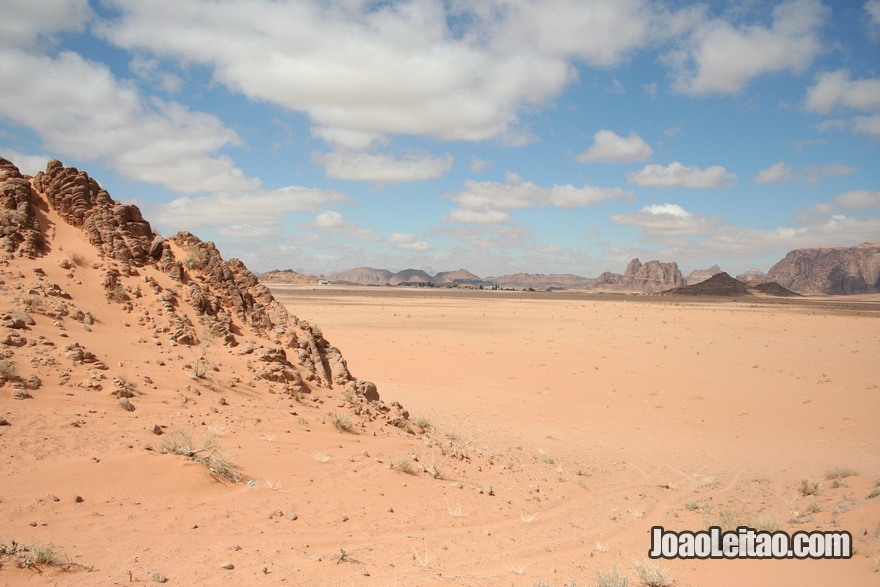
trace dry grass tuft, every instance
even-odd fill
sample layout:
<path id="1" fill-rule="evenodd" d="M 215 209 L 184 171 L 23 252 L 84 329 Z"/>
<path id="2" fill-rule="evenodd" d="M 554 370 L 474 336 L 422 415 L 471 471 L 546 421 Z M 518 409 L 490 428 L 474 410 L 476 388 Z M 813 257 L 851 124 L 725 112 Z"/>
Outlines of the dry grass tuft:
<path id="1" fill-rule="evenodd" d="M 673 574 L 666 568 L 661 566 L 657 563 L 648 559 L 634 561 L 633 569 L 640 583 L 647 587 L 666 587 L 672 584 Z"/>
<path id="2" fill-rule="evenodd" d="M 230 455 L 222 450 L 213 435 L 207 433 L 200 448 L 195 449 L 192 440 L 192 434 L 181 428 L 177 428 L 165 437 L 161 449 L 162 454 L 172 454 L 184 456 L 195 462 L 202 464 L 210 473 L 237 484 L 241 481 L 242 475 L 231 462 Z"/>

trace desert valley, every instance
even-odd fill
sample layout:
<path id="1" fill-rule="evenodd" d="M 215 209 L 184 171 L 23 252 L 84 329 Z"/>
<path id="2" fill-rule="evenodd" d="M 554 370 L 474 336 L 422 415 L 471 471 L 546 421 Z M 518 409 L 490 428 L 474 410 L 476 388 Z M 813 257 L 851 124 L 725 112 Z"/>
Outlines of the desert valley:
<path id="1" fill-rule="evenodd" d="M 4 325 L 0 348 L 0 585 L 355 585 L 568 586 L 644 584 L 651 526 L 680 530 L 747 527 L 784 531 L 843 530 L 852 533 L 854 556 L 844 560 L 676 560 L 652 564 L 675 586 L 876 585 L 880 574 L 880 298 L 875 291 L 855 296 L 779 297 L 749 290 L 728 296 L 637 296 L 620 293 L 539 292 L 262 282 L 241 263 L 188 233 L 160 237 L 134 206 L 119 204 L 85 173 L 55 161 L 32 178 L 0 158 L 3 247 L 0 287 Z"/>

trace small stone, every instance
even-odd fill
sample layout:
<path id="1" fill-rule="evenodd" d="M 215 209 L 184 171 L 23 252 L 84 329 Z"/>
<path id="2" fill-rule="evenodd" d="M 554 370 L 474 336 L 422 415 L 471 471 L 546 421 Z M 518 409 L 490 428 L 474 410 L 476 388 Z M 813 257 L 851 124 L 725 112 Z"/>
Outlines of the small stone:
<path id="1" fill-rule="evenodd" d="M 156 435 L 161 435 L 163 432 L 161 426 L 157 424 L 154 424 L 151 430 L 152 433 Z"/>
<path id="2" fill-rule="evenodd" d="M 82 503 L 84 500 L 85 499 L 81 496 L 77 496 L 74 498 L 74 502 L 77 503 Z"/>
<path id="3" fill-rule="evenodd" d="M 235 568 L 233 564 L 232 563 L 227 561 L 221 564 L 220 567 L 221 568 L 228 570 L 232 570 Z"/>
<path id="4" fill-rule="evenodd" d="M 288 512 L 284 515 L 284 518 L 290 521 L 294 521 L 298 519 L 298 517 L 296 513 L 292 511 Z"/>
<path id="5" fill-rule="evenodd" d="M 151 580 L 158 583 L 163 583 L 167 582 L 167 579 L 163 574 L 159 573 L 153 573 L 151 576 Z"/>
<path id="6" fill-rule="evenodd" d="M 240 546 L 238 545 L 232 545 L 226 548 L 229 550 L 234 551 L 238 551 L 242 550 Z"/>
<path id="7" fill-rule="evenodd" d="M 51 493 L 48 497 L 53 501 L 55 502 L 59 502 L 60 500 L 61 499 Z"/>
<path id="8" fill-rule="evenodd" d="M 478 493 L 493 496 L 494 494 L 493 488 L 489 485 L 485 483 L 482 483 L 477 487 Z"/>
<path id="9" fill-rule="evenodd" d="M 127 397 L 121 397 L 119 401 L 120 406 L 127 411 L 132 412 L 136 409 Z"/>
<path id="10" fill-rule="evenodd" d="M 38 525 L 36 521 L 30 521 L 29 524 L 30 526 L 35 527 Z"/>
<path id="11" fill-rule="evenodd" d="M 342 522 L 347 522 L 349 518 L 345 515 L 340 515 L 340 518 Z"/>
<path id="12" fill-rule="evenodd" d="M 3 417 L 0 417 L 0 426 L 9 426 L 11 425 L 10 422 Z"/>

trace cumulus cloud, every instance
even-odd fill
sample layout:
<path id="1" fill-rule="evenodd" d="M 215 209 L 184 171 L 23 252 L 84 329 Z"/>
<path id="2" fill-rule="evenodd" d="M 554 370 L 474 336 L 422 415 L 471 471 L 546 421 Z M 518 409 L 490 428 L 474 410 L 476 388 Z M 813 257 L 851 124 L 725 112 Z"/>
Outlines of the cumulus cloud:
<path id="1" fill-rule="evenodd" d="M 416 235 L 405 233 L 392 233 L 388 238 L 388 242 L 394 244 L 395 248 L 406 251 L 421 252 L 427 251 L 433 248 L 431 244 L 426 241 L 419 239 Z"/>
<path id="2" fill-rule="evenodd" d="M 865 3 L 864 8 L 868 17 L 867 25 L 869 33 L 873 39 L 880 39 L 880 0 L 869 0 Z"/>
<path id="3" fill-rule="evenodd" d="M 672 67 L 675 78 L 673 86 L 676 91 L 692 95 L 727 94 L 740 92 L 751 80 L 764 74 L 784 71 L 803 72 L 823 48 L 818 33 L 829 11 L 819 0 L 792 0 L 779 5 L 774 9 L 772 23 L 769 27 L 757 25 L 738 26 L 721 19 L 705 19 L 697 25 L 680 47 L 665 56 L 665 61 Z"/>
<path id="4" fill-rule="evenodd" d="M 132 85 L 116 80 L 107 67 L 84 59 L 76 53 L 62 52 L 58 57 L 40 56 L 13 49 L 0 50 L 0 79 L 4 79 L 4 88 L 0 95 L 0 116 L 31 128 L 42 137 L 47 148 L 59 154 L 110 163 L 122 176 L 163 185 L 177 192 L 236 191 L 260 189 L 260 180 L 247 177 L 228 156 L 217 154 L 222 147 L 241 143 L 236 133 L 225 127 L 218 118 L 210 114 L 192 111 L 177 103 L 142 97 Z"/>
<path id="5" fill-rule="evenodd" d="M 844 69 L 832 72 L 826 72 L 819 75 L 814 86 L 810 87 L 807 92 L 806 106 L 808 110 L 822 114 L 827 114 L 837 107 L 866 111 L 873 111 L 880 110 L 880 79 L 871 79 L 851 80 L 849 71 Z"/>
<path id="6" fill-rule="evenodd" d="M 821 246 L 847 246 L 874 239 L 880 230 L 880 215 L 849 216 L 838 212 L 834 205 L 814 208 L 807 214 L 796 219 L 798 226 L 783 226 L 770 229 L 750 229 L 729 224 L 718 218 L 710 218 L 688 211 L 676 204 L 667 203 L 611 216 L 611 221 L 639 229 L 643 234 L 642 241 L 675 247 L 681 255 L 699 258 L 715 255 L 747 258 L 766 255 L 775 251 L 785 251 L 795 248 Z M 875 196 L 869 195 L 839 195 L 843 204 L 869 204 Z"/>
<path id="7" fill-rule="evenodd" d="M 0 47 L 32 47 L 58 33 L 81 31 L 91 17 L 88 0 L 4 0 L 2 18 L 0 18 Z"/>
<path id="8" fill-rule="evenodd" d="M 737 178 L 736 173 L 731 173 L 721 166 L 714 166 L 704 169 L 686 166 L 678 162 L 673 162 L 667 166 L 657 165 L 650 165 L 637 172 L 631 172 L 627 174 L 627 181 L 645 187 L 679 187 L 702 188 L 715 188 L 730 187 L 736 184 Z"/>
<path id="9" fill-rule="evenodd" d="M 479 173 L 491 167 L 493 162 L 487 161 L 473 155 L 470 160 L 470 165 L 471 171 L 475 173 Z"/>
<path id="10" fill-rule="evenodd" d="M 782 162 L 779 162 L 766 169 L 760 171 L 754 179 L 755 183 L 786 183 L 792 181 L 800 181 L 811 184 L 818 183 L 831 176 L 844 175 L 850 175 L 856 172 L 857 168 L 837 163 L 832 163 L 822 166 L 808 166 L 795 174 L 792 167 Z"/>
<path id="11" fill-rule="evenodd" d="M 461 223 L 492 224 L 510 222 L 510 210 L 551 205 L 557 208 L 578 208 L 596 205 L 608 200 L 633 198 L 634 194 L 621 188 L 605 188 L 587 185 L 580 188 L 567 184 L 545 188 L 523 180 L 516 173 L 508 173 L 504 184 L 497 182 L 480 182 L 469 180 L 465 182 L 465 191 L 444 196 L 458 203 L 458 208 L 452 210 L 446 218 L 448 222 Z"/>
<path id="12" fill-rule="evenodd" d="M 772 183 L 785 183 L 791 181 L 793 178 L 793 170 L 791 166 L 781 162 L 779 162 L 766 169 L 760 171 L 754 179 L 755 183 L 763 184 Z"/>
<path id="13" fill-rule="evenodd" d="M 314 226 L 320 230 L 332 232 L 343 235 L 356 240 L 374 242 L 385 242 L 393 244 L 396 249 L 413 252 L 424 252 L 433 248 L 431 244 L 410 233 L 395 232 L 386 238 L 376 233 L 373 229 L 363 228 L 356 222 L 350 222 L 344 218 L 342 214 L 336 211 L 324 211 L 315 216 Z"/>
<path id="14" fill-rule="evenodd" d="M 206 227 L 223 227 L 229 233 L 244 234 L 250 231 L 262 236 L 271 233 L 273 229 L 281 225 L 286 214 L 317 209 L 346 199 L 345 195 L 339 192 L 292 186 L 273 190 L 257 190 L 235 193 L 226 192 L 196 197 L 185 196 L 160 206 L 158 212 L 158 223 L 176 229 L 192 229 Z"/>
<path id="15" fill-rule="evenodd" d="M 317 136 L 346 142 L 349 149 L 362 150 L 379 136 L 397 134 L 426 135 L 449 140 L 522 139 L 523 132 L 518 127 L 520 111 L 559 94 L 576 75 L 573 64 L 577 61 L 596 67 L 614 67 L 637 50 L 688 28 L 700 10 L 689 8 L 675 13 L 646 0 L 585 3 L 573 0 L 462 3 L 437 0 L 415 0 L 390 3 L 252 0 L 245 6 L 236 2 L 157 0 L 107 0 L 121 15 L 101 22 L 94 30 L 118 47 L 151 53 L 160 57 L 210 67 L 214 80 L 255 100 L 268 101 L 309 115 Z"/>
<path id="16" fill-rule="evenodd" d="M 880 191 L 859 190 L 855 190 L 838 195 L 833 201 L 833 204 L 842 208 L 849 210 L 880 210 Z"/>
<path id="17" fill-rule="evenodd" d="M 597 162 L 622 162 L 645 161 L 650 160 L 654 150 L 635 132 L 630 133 L 629 137 L 621 137 L 612 131 L 603 129 L 594 134 L 594 144 L 586 151 L 580 154 L 576 158 L 580 163 Z"/>
<path id="18" fill-rule="evenodd" d="M 325 167 L 326 176 L 341 179 L 357 181 L 368 181 L 386 185 L 417 181 L 442 177 L 452 168 L 454 160 L 451 154 L 441 158 L 419 149 L 409 150 L 400 160 L 389 154 L 380 153 L 352 152 L 346 151 L 314 154 L 313 158 L 315 162 Z"/>

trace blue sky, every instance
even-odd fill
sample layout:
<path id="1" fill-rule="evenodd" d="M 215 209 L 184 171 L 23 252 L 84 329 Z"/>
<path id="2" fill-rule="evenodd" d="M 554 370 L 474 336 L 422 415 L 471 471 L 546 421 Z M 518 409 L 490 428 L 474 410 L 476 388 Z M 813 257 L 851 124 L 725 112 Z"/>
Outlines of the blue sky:
<path id="1" fill-rule="evenodd" d="M 717 263 L 733 275 L 754 266 L 765 270 L 794 247 L 853 245 L 880 237 L 880 0 L 818 1 L 482 0 L 478 1 L 242 0 L 0 0 L 0 154 L 33 175 L 52 157 L 86 170 L 120 201 L 137 203 L 163 235 L 186 229 L 216 243 L 226 257 L 240 257 L 254 272 L 287 267 L 317 273 L 362 266 L 439 271 L 467 268 L 483 277 L 518 272 L 596 275 L 605 270 L 622 272 L 629 258 L 675 260 L 685 272 Z"/>

